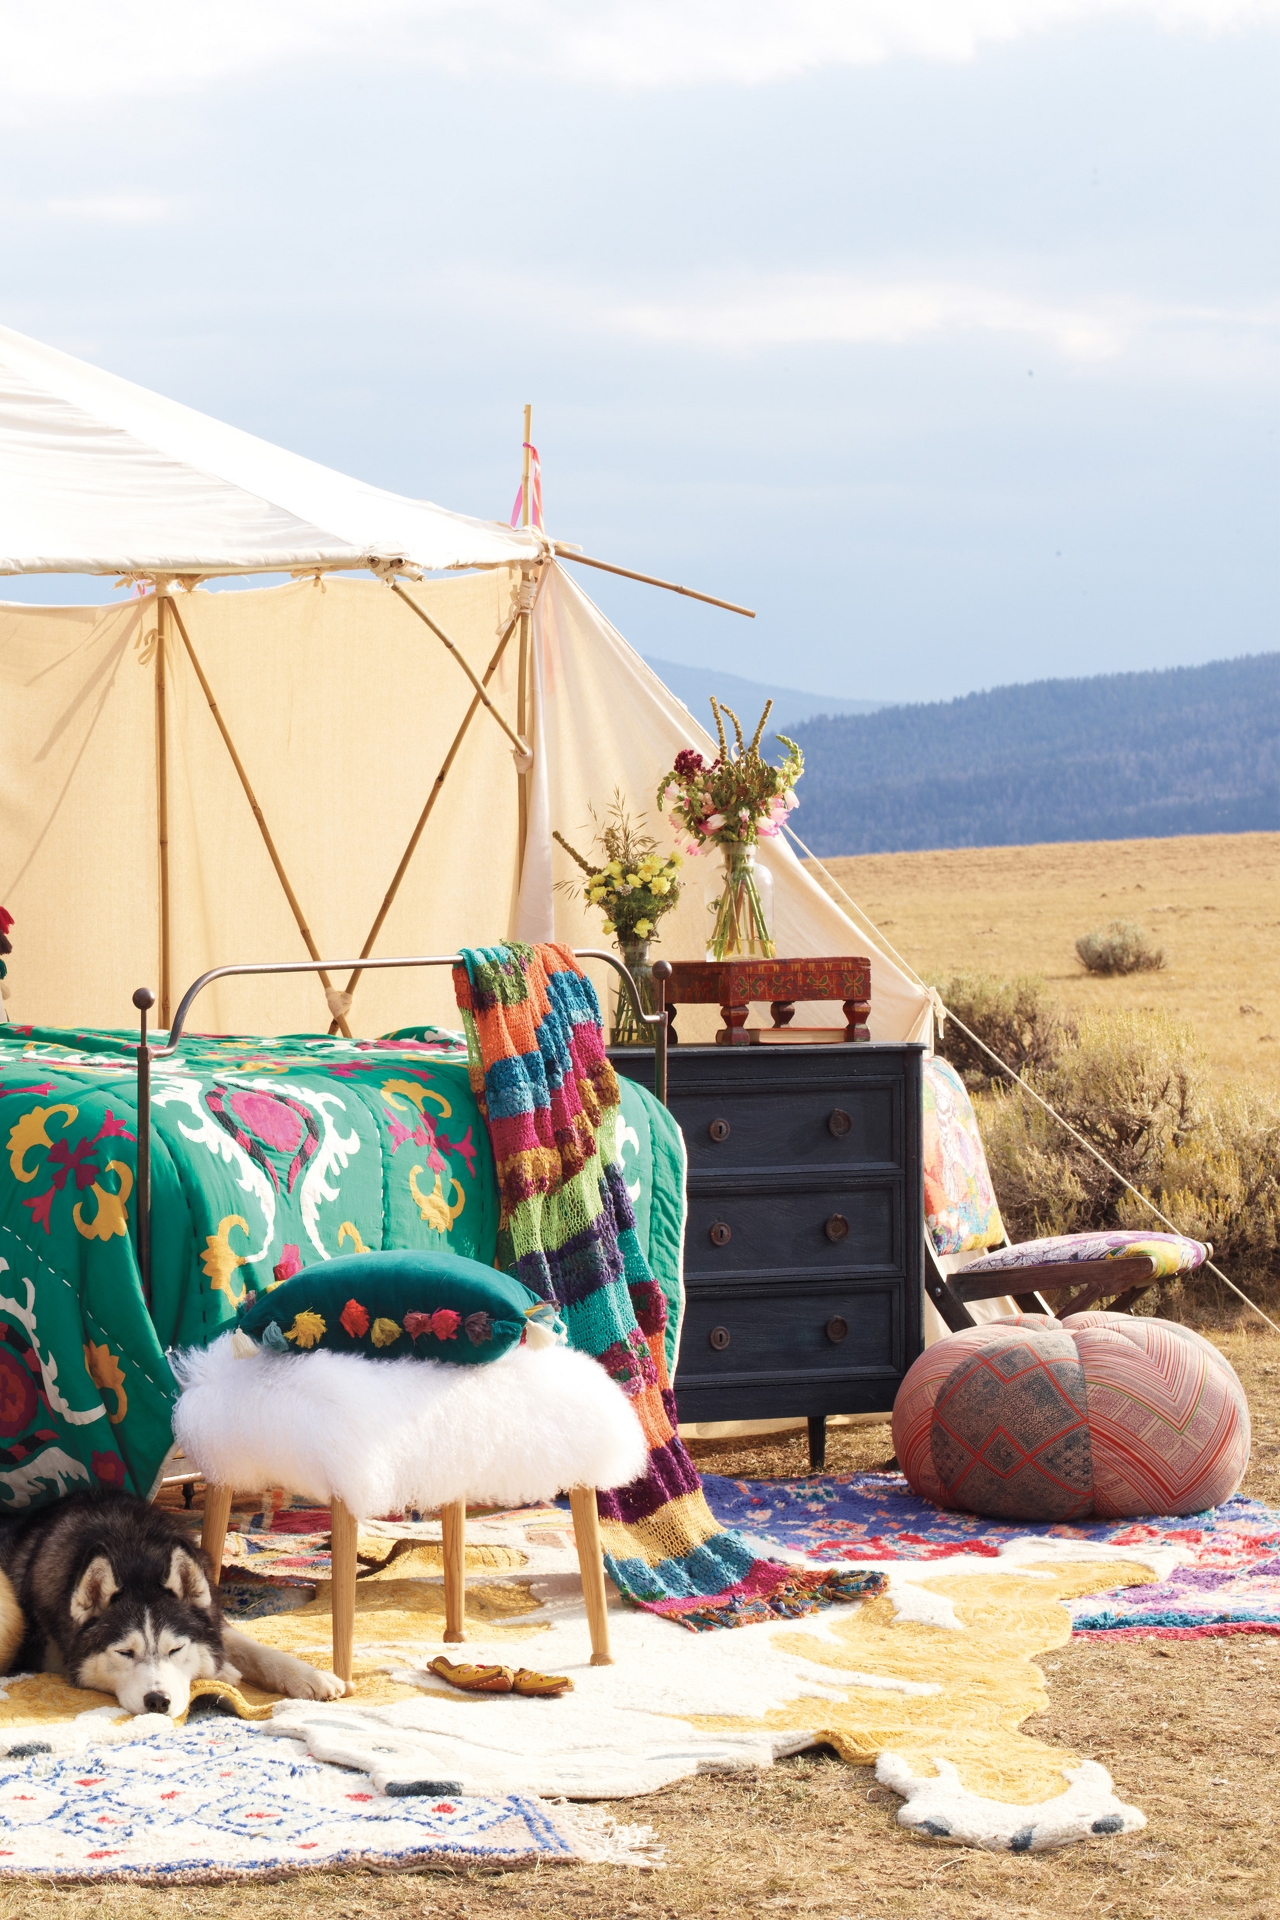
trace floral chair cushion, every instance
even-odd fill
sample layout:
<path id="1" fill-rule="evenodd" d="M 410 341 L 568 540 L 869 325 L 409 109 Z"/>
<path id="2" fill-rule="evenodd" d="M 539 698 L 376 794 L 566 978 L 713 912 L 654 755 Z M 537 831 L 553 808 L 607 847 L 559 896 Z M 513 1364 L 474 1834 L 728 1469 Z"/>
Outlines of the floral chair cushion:
<path id="1" fill-rule="evenodd" d="M 960 1076 L 948 1062 L 934 1054 L 923 1062 L 923 1150 L 926 1223 L 937 1255 L 944 1255 L 997 1246 L 1006 1238 L 972 1104 Z"/>
<path id="2" fill-rule="evenodd" d="M 1155 1262 L 1155 1277 L 1164 1278 L 1199 1267 L 1209 1255 L 1207 1245 L 1174 1233 L 1149 1233 L 1138 1230 L 1114 1230 L 1057 1236 L 1008 1246 L 989 1253 L 965 1268 L 965 1279 L 984 1273 L 1085 1261 L 1114 1260 L 1145 1255 Z"/>

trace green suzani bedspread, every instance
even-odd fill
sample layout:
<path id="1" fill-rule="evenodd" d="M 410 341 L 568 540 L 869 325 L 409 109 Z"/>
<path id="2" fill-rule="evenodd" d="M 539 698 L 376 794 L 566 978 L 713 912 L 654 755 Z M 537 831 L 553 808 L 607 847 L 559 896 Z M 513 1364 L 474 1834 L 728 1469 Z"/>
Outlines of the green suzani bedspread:
<path id="1" fill-rule="evenodd" d="M 174 1058 L 153 1063 L 152 1300 L 144 1300 L 136 1259 L 136 1085 L 133 1035 L 0 1025 L 0 1516 L 99 1484 L 150 1494 L 171 1446 L 170 1412 L 176 1389 L 166 1356 L 171 1348 L 206 1344 L 229 1325 L 246 1291 L 313 1262 L 383 1247 L 440 1247 L 491 1264 L 496 1244 L 498 1197 L 488 1137 L 469 1085 L 465 1049 L 455 1036 L 420 1027 L 385 1039 L 188 1037 Z M 644 1091 L 624 1081 L 624 1164 L 653 1268 L 668 1295 L 676 1337 L 682 1300 L 683 1150 L 675 1123 Z"/>

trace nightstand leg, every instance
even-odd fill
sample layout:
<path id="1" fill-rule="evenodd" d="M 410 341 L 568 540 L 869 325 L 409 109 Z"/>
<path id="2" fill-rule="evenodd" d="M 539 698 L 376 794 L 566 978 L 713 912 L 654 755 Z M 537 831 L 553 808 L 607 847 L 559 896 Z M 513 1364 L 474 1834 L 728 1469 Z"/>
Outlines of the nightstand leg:
<path id="1" fill-rule="evenodd" d="M 817 1473 L 824 1471 L 826 1462 L 826 1416 L 808 1416 L 808 1433 L 809 1467 L 810 1472 Z"/>

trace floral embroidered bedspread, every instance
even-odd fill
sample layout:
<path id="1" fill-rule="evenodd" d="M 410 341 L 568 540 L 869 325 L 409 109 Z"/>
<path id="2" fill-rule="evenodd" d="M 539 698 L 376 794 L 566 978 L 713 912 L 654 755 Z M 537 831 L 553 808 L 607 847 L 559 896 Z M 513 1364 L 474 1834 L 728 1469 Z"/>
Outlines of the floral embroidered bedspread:
<path id="1" fill-rule="evenodd" d="M 471 1092 L 461 1038 L 427 1029 L 375 1042 L 300 1035 L 270 1039 L 187 1036 L 175 1057 L 153 1063 L 152 1299 L 143 1297 L 136 1257 L 136 1046 L 130 1034 L 0 1026 L 0 1516 L 99 1484 L 150 1494 L 171 1445 L 170 1412 L 175 1390 L 166 1351 L 209 1342 L 231 1322 L 246 1292 L 311 1263 L 386 1246 L 444 1248 L 491 1264 L 496 1244 L 497 1191 L 487 1133 Z M 649 1133 L 640 1103 L 633 1101 L 637 1156 Z"/>

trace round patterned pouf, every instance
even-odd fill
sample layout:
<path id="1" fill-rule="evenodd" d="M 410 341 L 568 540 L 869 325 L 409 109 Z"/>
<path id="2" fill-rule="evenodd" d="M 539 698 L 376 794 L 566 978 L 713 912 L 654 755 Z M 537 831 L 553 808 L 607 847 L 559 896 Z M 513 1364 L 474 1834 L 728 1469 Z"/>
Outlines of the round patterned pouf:
<path id="1" fill-rule="evenodd" d="M 1044 1315 L 1018 1315 L 953 1334 L 929 1347 L 908 1371 L 894 1405 L 893 1440 L 900 1465 L 914 1492 L 938 1504 L 996 1518 L 1043 1521 L 1190 1514 L 1221 1503 L 1237 1489 L 1249 1461 L 1250 1431 L 1247 1401 L 1235 1371 L 1217 1349 L 1193 1331 L 1165 1320 L 1089 1311 L 1060 1321 Z"/>

